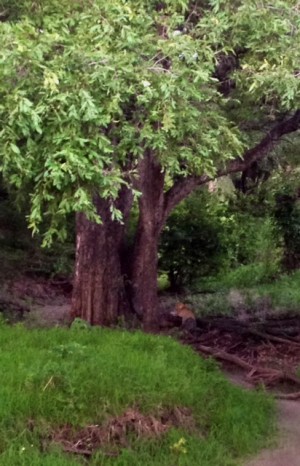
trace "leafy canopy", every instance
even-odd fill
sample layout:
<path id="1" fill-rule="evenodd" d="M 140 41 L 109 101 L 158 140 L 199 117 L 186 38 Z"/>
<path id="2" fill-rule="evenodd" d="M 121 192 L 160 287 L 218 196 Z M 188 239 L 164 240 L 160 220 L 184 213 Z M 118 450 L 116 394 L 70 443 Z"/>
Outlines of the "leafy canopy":
<path id="1" fill-rule="evenodd" d="M 131 182 L 136 172 L 138 159 L 149 149 L 156 155 L 171 184 L 179 177 L 205 173 L 213 175 L 220 163 L 241 154 L 251 138 L 240 124 L 243 119 L 254 119 L 261 113 L 270 119 L 299 105 L 299 36 L 300 16 L 298 2 L 294 0 L 269 2 L 248 0 L 230 2 L 222 0 L 201 1 L 171 0 L 166 1 L 118 0 L 111 2 L 100 0 L 41 0 L 14 3 L 13 16 L 0 24 L 1 49 L 0 54 L 0 169 L 9 183 L 30 193 L 31 204 L 30 225 L 35 232 L 46 215 L 50 226 L 46 239 L 61 233 L 65 215 L 73 211 L 85 211 L 91 220 L 100 221 L 92 204 L 95 193 L 110 200 L 113 215 L 121 218 L 113 203 L 122 184 Z M 223 75 L 223 80 L 233 79 L 235 84 L 229 95 L 222 93 L 217 71 L 226 57 L 235 57 L 235 66 Z"/>

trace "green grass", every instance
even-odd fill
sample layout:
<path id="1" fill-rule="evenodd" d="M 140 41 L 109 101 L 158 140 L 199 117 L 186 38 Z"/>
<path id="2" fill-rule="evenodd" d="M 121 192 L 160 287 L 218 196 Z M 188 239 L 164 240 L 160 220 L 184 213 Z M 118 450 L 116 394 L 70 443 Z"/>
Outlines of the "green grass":
<path id="1" fill-rule="evenodd" d="M 67 423 L 77 428 L 90 424 L 100 424 L 111 416 L 119 415 L 129 407 L 135 407 L 144 413 L 156 413 L 158 409 L 182 406 L 191 408 L 197 425 L 197 432 L 174 428 L 162 437 L 154 439 L 136 439 L 115 458 L 105 457 L 100 451 L 89 461 L 89 465 L 135 466 L 228 466 L 238 464 L 237 459 L 253 452 L 264 446 L 273 428 L 273 402 L 261 392 L 246 392 L 229 384 L 213 362 L 203 360 L 189 348 L 183 347 L 171 338 L 119 330 L 89 329 L 68 329 L 28 330 L 19 324 L 13 327 L 1 325 L 0 330 L 0 382 L 0 466 L 67 466 L 85 464 L 80 457 L 68 455 L 48 444 L 46 435 L 54 429 Z M 182 437 L 186 440 L 187 453 L 175 454 L 170 447 Z M 35 429 L 28 429 L 29 421 Z"/>
<path id="2" fill-rule="evenodd" d="M 274 309 L 280 312 L 300 311 L 300 271 L 297 271 L 291 274 L 281 276 L 278 280 L 271 282 L 273 283 L 262 284 L 256 287 L 255 292 L 261 296 L 271 297 L 270 298 Z"/>
<path id="3" fill-rule="evenodd" d="M 250 278 L 247 285 L 243 282 L 235 279 L 238 275 L 238 269 L 232 274 L 222 277 L 211 277 L 198 283 L 198 286 L 184 299 L 188 300 L 199 316 L 206 315 L 231 315 L 238 310 L 238 303 L 234 303 L 230 296 L 232 292 L 240 295 L 243 308 L 248 310 L 248 312 L 258 313 L 262 310 L 267 310 L 275 314 L 296 313 L 300 311 L 300 270 L 290 274 L 282 275 L 273 280 L 253 282 Z"/>

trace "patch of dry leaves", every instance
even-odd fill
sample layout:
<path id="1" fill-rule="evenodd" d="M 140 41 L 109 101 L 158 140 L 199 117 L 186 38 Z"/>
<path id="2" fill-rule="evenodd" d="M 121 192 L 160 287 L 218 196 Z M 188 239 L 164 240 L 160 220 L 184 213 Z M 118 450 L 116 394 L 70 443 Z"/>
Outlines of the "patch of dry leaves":
<path id="1" fill-rule="evenodd" d="M 130 408 L 125 411 L 122 415 L 112 418 L 102 425 L 89 425 L 79 430 L 75 430 L 74 427 L 67 425 L 61 427 L 51 434 L 50 441 L 61 446 L 64 451 L 89 457 L 97 450 L 102 449 L 103 453 L 108 456 L 118 456 L 120 448 L 128 447 L 131 439 L 142 438 L 152 438 L 159 437 L 166 433 L 171 427 L 183 427 L 190 431 L 197 429 L 191 411 L 187 408 L 181 407 L 177 407 L 171 410 L 164 410 L 160 413 L 156 415 L 144 415 L 138 409 Z"/>

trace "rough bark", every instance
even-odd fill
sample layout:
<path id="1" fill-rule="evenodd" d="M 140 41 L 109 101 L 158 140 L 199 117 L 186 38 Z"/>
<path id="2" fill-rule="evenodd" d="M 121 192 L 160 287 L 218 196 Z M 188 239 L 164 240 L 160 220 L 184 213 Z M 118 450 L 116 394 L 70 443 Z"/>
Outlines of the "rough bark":
<path id="1" fill-rule="evenodd" d="M 155 156 L 149 150 L 141 161 L 139 168 L 139 188 L 141 195 L 139 202 L 139 218 L 135 240 L 132 262 L 131 280 L 132 288 L 132 295 L 131 299 L 134 310 L 143 320 L 144 327 L 150 329 L 156 326 L 156 321 L 158 312 L 157 281 L 158 241 L 162 226 L 162 218 L 164 198 L 164 174 L 160 164 L 155 160 Z"/>
<path id="2" fill-rule="evenodd" d="M 120 253 L 124 237 L 124 224 L 112 220 L 109 202 L 97 196 L 95 200 L 95 204 L 102 221 L 100 225 L 89 221 L 83 213 L 79 213 L 76 220 L 77 234 L 75 274 L 72 301 L 72 308 L 71 312 L 72 318 L 78 317 L 84 319 L 92 325 L 113 325 L 121 312 L 120 305 L 123 301 L 124 293 L 123 279 L 121 269 Z M 126 218 L 131 205 L 131 195 L 123 189 L 120 194 L 119 207 Z"/>

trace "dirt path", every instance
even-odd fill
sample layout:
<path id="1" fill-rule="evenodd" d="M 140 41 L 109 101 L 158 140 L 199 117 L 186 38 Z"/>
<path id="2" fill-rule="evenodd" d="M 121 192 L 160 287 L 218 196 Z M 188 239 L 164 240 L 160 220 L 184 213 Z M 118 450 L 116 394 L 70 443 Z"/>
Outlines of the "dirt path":
<path id="1" fill-rule="evenodd" d="M 255 457 L 248 461 L 242 466 L 300 466 L 300 401 L 277 400 L 277 425 L 279 430 L 277 443 L 274 447 L 263 450 Z M 231 382 L 248 390 L 254 387 L 247 383 L 241 374 L 235 374 L 225 371 L 225 374 Z"/>
<path id="2" fill-rule="evenodd" d="M 279 441 L 276 448 L 263 450 L 258 456 L 245 464 L 245 466 L 300 466 L 300 401 L 292 401 L 278 400 L 278 418 L 277 422 L 279 427 Z"/>

